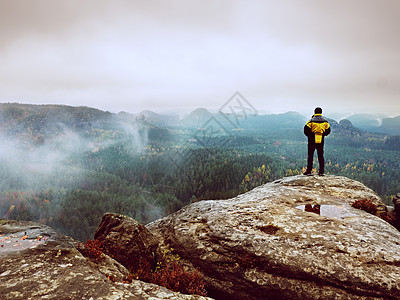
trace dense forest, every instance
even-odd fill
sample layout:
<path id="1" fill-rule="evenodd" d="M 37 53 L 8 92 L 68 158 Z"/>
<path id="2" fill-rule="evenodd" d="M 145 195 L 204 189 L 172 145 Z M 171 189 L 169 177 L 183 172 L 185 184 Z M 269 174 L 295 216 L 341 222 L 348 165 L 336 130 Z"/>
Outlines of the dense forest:
<path id="1" fill-rule="evenodd" d="M 286 176 L 301 174 L 306 164 L 306 153 L 307 143 L 302 131 L 306 118 L 296 113 L 260 116 L 243 120 L 234 127 L 218 114 L 211 114 L 204 109 L 183 120 L 169 116 L 163 116 L 148 112 L 137 115 L 125 113 L 113 114 L 91 108 L 47 105 L 0 104 L 0 135 L 2 142 L 0 153 L 0 217 L 39 221 L 80 240 L 86 240 L 92 236 L 103 214 L 110 211 L 130 216 L 142 223 L 146 223 L 171 213 L 190 203 L 207 199 L 221 199 L 233 197 L 264 183 Z M 326 173 L 345 176 L 361 181 L 380 195 L 390 205 L 392 195 L 400 192 L 400 135 L 377 133 L 357 128 L 348 120 L 331 120 L 332 134 L 327 138 L 325 147 Z"/>

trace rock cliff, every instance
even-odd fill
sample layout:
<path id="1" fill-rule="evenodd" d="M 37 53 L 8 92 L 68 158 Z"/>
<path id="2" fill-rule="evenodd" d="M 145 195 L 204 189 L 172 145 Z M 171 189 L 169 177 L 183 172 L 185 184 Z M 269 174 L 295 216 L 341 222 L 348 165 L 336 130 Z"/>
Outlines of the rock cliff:
<path id="1" fill-rule="evenodd" d="M 379 217 L 351 206 L 357 200 L 369 200 L 377 206 L 377 214 L 385 215 L 387 209 L 378 196 L 371 190 L 358 182 L 340 176 L 309 177 L 300 175 L 281 179 L 261 186 L 247 193 L 228 200 L 211 200 L 194 203 L 167 217 L 147 225 L 148 229 L 164 243 L 174 248 L 187 264 L 200 269 L 205 275 L 210 296 L 219 299 L 400 299 L 400 232 Z M 320 215 L 304 210 L 307 204 L 320 206 Z"/>
<path id="2" fill-rule="evenodd" d="M 227 200 L 211 200 L 194 203 L 169 216 L 149 224 L 145 228 L 130 218 L 114 214 L 105 214 L 95 236 L 102 240 L 110 255 L 97 262 L 84 257 L 77 249 L 77 242 L 45 226 L 30 222 L 20 222 L 0 219 L 0 299 L 207 299 L 203 297 L 178 294 L 161 287 L 136 280 L 131 283 L 122 283 L 139 262 L 148 261 L 149 266 L 153 265 L 164 247 L 173 248 L 187 267 L 197 268 L 204 273 L 209 296 L 218 299 L 400 299 L 400 233 L 396 228 L 377 216 L 351 206 L 356 200 L 372 202 L 377 215 L 386 216 L 387 208 L 373 191 L 358 182 L 339 176 L 309 177 L 300 175 L 281 179 L 261 186 L 249 192 Z"/>
<path id="3" fill-rule="evenodd" d="M 65 299 L 179 299 L 206 299 L 205 297 L 185 295 L 176 293 L 156 285 L 135 280 L 131 283 L 122 283 L 123 279 L 129 276 L 129 271 L 115 260 L 107 256 L 100 262 L 94 262 L 84 257 L 77 249 L 77 242 L 71 238 L 60 234 L 46 226 L 31 222 L 17 221 L 0 219 L 0 299 L 54 299 L 58 300 Z M 111 281 L 108 277 L 113 278 L 115 282 Z"/>

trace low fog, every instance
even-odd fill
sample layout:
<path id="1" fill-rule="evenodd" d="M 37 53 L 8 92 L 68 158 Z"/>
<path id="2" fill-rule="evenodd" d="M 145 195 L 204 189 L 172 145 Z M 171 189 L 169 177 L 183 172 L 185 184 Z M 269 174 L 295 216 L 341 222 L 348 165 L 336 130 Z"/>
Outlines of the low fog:
<path id="1" fill-rule="evenodd" d="M 161 215 L 160 209 L 152 202 L 152 211 L 148 211 L 147 207 L 142 206 L 135 209 L 135 202 L 146 203 L 151 196 L 144 188 L 137 184 L 133 185 L 113 174 L 112 170 L 108 173 L 106 169 L 111 167 L 121 154 L 126 161 L 137 161 L 146 150 L 148 143 L 148 126 L 139 122 L 131 115 L 122 116 L 87 108 L 75 108 L 60 106 L 30 106 L 15 104 L 3 104 L 0 108 L 0 217 L 38 221 L 49 225 L 63 232 L 82 239 L 88 238 L 94 224 L 103 213 L 109 210 L 127 214 L 140 220 L 147 220 L 148 215 Z M 125 204 L 120 204 L 119 188 L 124 194 L 122 200 Z M 92 220 L 92 224 L 79 224 L 85 219 Z M 85 230 L 73 229 L 74 225 L 88 228 Z M 115 163 L 116 168 L 124 169 L 117 162 Z"/>
<path id="2" fill-rule="evenodd" d="M 12 136 L 2 133 L 0 135 L 1 142 L 0 153 L 0 161 L 3 169 L 2 176 L 2 190 L 23 188 L 33 190 L 38 190 L 51 187 L 57 180 L 57 175 L 68 172 L 78 180 L 82 176 L 77 159 L 86 153 L 94 153 L 104 148 L 113 146 L 121 142 L 122 138 L 130 141 L 132 153 L 141 153 L 147 145 L 147 128 L 142 126 L 140 129 L 138 123 L 119 120 L 115 120 L 117 121 L 120 137 L 116 136 L 110 136 L 102 139 L 98 138 L 94 140 L 76 132 L 60 123 L 54 124 L 63 129 L 57 135 L 47 138 L 46 137 L 40 142 L 35 141 L 35 136 L 28 137 L 26 133 L 23 133 L 19 136 Z M 3 174 L 5 170 L 7 174 L 5 178 Z M 70 187 L 72 182 L 67 182 Z M 79 181 L 74 183 L 79 186 Z"/>

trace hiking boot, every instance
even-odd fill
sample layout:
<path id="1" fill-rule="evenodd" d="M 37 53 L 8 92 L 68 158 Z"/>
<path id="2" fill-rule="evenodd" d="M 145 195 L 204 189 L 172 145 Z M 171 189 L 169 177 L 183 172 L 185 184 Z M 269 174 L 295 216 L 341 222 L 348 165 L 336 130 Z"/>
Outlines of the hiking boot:
<path id="1" fill-rule="evenodd" d="M 319 172 L 319 176 L 324 176 L 326 175 L 322 172 Z"/>
<path id="2" fill-rule="evenodd" d="M 303 173 L 303 175 L 310 176 L 313 174 L 309 171 L 307 171 Z"/>

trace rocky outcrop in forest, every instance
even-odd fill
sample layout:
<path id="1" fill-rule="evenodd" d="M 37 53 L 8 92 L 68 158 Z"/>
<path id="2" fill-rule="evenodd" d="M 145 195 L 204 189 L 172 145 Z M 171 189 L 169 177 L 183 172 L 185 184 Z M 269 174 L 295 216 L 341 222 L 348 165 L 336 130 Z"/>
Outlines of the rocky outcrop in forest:
<path id="1" fill-rule="evenodd" d="M 218 299 L 397 299 L 400 294 L 400 232 L 386 221 L 393 221 L 392 214 L 374 192 L 360 183 L 344 177 L 334 176 L 305 176 L 299 175 L 278 180 L 256 188 L 249 192 L 227 200 L 210 200 L 193 203 L 173 214 L 144 226 L 127 217 L 114 214 L 105 214 L 95 236 L 109 252 L 100 262 L 83 256 L 76 241 L 60 234 L 48 227 L 34 223 L 0 220 L 0 299 L 39 299 L 44 297 L 55 299 L 206 299 L 199 296 L 179 294 L 149 283 L 135 280 L 129 283 L 124 280 L 145 260 L 150 267 L 155 265 L 164 249 L 173 249 L 187 268 L 200 270 L 204 275 L 208 296 Z"/>

